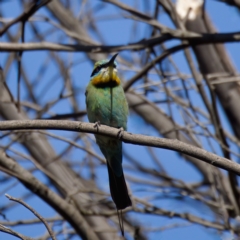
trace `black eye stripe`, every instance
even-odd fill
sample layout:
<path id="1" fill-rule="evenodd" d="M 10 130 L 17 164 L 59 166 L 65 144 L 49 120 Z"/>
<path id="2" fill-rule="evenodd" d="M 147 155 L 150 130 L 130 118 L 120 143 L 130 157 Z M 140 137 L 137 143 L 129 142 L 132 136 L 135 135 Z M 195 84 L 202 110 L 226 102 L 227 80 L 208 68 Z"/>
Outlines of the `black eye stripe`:
<path id="1" fill-rule="evenodd" d="M 104 64 L 103 64 L 96 67 L 93 71 L 91 75 L 91 77 L 98 73 L 101 69 L 107 67 L 108 65 L 108 63 Z M 114 63 L 113 67 L 116 68 L 116 64 Z"/>
<path id="2" fill-rule="evenodd" d="M 102 66 L 97 66 L 93 71 L 91 75 L 91 78 L 93 76 L 101 70 Z"/>

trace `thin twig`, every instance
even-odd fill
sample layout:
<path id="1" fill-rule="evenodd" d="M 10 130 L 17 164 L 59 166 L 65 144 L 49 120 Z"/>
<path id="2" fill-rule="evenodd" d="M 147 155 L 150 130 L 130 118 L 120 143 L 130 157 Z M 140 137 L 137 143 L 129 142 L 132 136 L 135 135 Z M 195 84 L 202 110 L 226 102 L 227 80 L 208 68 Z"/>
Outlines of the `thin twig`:
<path id="1" fill-rule="evenodd" d="M 14 201 L 19 203 L 25 207 L 33 213 L 36 217 L 40 219 L 47 229 L 50 235 L 53 240 L 56 240 L 56 238 L 52 230 L 48 225 L 48 224 L 44 218 L 34 209 L 26 203 L 20 199 L 16 198 L 13 197 L 8 194 L 5 194 L 5 195 L 9 200 Z"/>
<path id="2" fill-rule="evenodd" d="M 34 239 L 23 235 L 9 228 L 4 226 L 5 225 L 0 224 L 0 232 L 4 232 L 19 238 L 23 240 L 34 240 Z"/>

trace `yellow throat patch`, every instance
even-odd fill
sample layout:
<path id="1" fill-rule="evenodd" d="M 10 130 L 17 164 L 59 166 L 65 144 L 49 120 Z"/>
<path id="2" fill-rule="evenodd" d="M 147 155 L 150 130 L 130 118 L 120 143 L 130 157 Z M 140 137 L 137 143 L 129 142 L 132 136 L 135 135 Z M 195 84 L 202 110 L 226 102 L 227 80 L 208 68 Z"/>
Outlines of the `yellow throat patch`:
<path id="1" fill-rule="evenodd" d="M 95 87 L 96 86 L 107 84 L 120 85 L 121 82 L 119 77 L 118 76 L 116 71 L 113 67 L 109 66 L 108 66 L 100 72 L 94 77 L 92 79 L 92 83 Z"/>

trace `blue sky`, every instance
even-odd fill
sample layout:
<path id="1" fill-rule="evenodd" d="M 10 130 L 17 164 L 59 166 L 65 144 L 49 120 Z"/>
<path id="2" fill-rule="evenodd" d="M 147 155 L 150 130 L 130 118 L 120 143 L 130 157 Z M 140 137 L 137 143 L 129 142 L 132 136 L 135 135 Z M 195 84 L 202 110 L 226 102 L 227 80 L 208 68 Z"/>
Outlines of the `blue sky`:
<path id="1" fill-rule="evenodd" d="M 104 42 L 109 45 L 126 44 L 130 42 L 138 41 L 144 38 L 149 37 L 150 31 L 149 27 L 143 23 L 138 24 L 136 33 L 132 31 L 133 23 L 130 19 L 122 19 L 115 7 L 110 5 L 95 15 L 97 20 L 97 26 L 103 37 Z M 183 226 L 160 232 L 155 232 L 148 235 L 149 239 L 191 239 L 198 240 L 227 239 L 228 234 L 219 235 L 215 230 L 205 228 L 192 224 L 186 225 L 186 221 L 171 219 L 165 217 L 151 216 L 130 213 L 128 216 L 138 222 L 143 222 L 145 226 L 152 227 L 157 227 L 164 226 L 175 223 L 183 224 Z M 78 96 L 79 109 L 85 109 L 85 99 L 84 92 L 93 67 L 91 61 L 85 61 L 85 53 L 55 53 L 59 56 L 65 59 L 64 64 L 70 66 L 73 61 L 78 63 L 71 68 L 70 76 Z M 235 9 L 224 4 L 211 0 L 206 1 L 206 9 L 217 29 L 221 32 L 226 32 L 239 31 L 239 12 Z M 34 91 L 41 99 L 39 104 L 45 105 L 48 101 L 56 99 L 63 86 L 63 78 L 60 73 L 57 65 L 52 61 L 47 62 L 49 67 L 43 74 L 44 81 L 36 84 Z M 180 158 L 178 154 L 168 150 L 160 149 L 156 149 L 155 152 L 160 158 L 164 166 L 169 173 L 176 178 L 191 182 L 199 180 L 200 176 L 187 162 Z M 205 218 L 208 209 L 202 206 L 198 210 L 191 198 L 183 204 L 178 201 L 167 198 L 160 194 L 161 198 L 153 202 L 158 206 L 170 210 L 182 212 L 189 210 L 190 212 Z M 47 52 L 28 52 L 23 54 L 23 64 L 27 71 L 28 77 L 32 82 L 36 80 L 41 71 L 40 67 L 43 61 L 47 61 Z M 147 126 L 145 123 L 138 115 L 131 113 L 129 118 L 128 127 L 128 131 L 135 133 L 157 136 L 160 136 L 151 126 Z M 154 165 L 150 159 L 146 148 L 140 146 L 126 145 L 125 143 L 124 147 L 128 153 L 133 155 L 141 164 L 154 167 Z M 12 0 L 6 2 L 0 3 L 0 9 L 6 18 L 13 18 L 19 15 L 23 11 L 20 7 L 19 1 Z M 44 203 L 41 199 L 35 197 L 27 200 L 28 204 L 32 206 L 45 217 L 50 217 L 55 214 L 53 210 Z M 228 43 L 226 47 L 233 62 L 238 72 L 240 68 L 240 56 L 238 43 Z M 17 207 L 8 212 L 8 218 L 12 220 L 21 218 L 28 219 L 34 218 L 32 214 L 22 207 Z M 16 98 L 16 92 L 17 72 L 15 63 L 10 69 L 6 76 L 8 86 Z M 43 225 L 37 225 L 33 227 L 16 227 L 15 230 L 32 237 L 39 236 L 44 230 Z M 103 190 L 108 191 L 108 180 L 106 172 L 106 166 L 102 166 L 98 168 L 97 176 L 99 185 Z M 58 114 L 72 112 L 68 99 L 63 99 L 62 101 L 51 108 L 50 111 Z M 180 70 L 185 73 L 190 73 L 182 52 L 178 52 L 172 56 Z M 65 39 L 61 41 L 64 34 L 58 31 L 48 35 L 47 40 L 51 42 L 75 43 Z M 18 186 L 6 192 L 16 197 L 20 197 L 25 190 L 23 186 Z M 65 144 L 50 138 L 49 141 L 54 145 L 56 153 L 60 153 L 65 146 Z M 119 64 L 120 70 L 126 80 L 133 76 L 134 72 L 128 71 L 124 71 L 124 66 Z M 159 21 L 163 24 L 174 27 L 165 14 L 159 16 Z M 82 151 L 77 150 L 72 153 L 71 157 L 76 161 L 82 161 Z M 41 32 L 47 31 L 53 27 L 49 24 L 39 22 L 38 27 Z M 144 197 L 144 191 L 139 187 L 132 186 L 132 190 L 136 196 Z M 125 1 L 126 3 L 136 7 L 136 5 L 143 9 L 144 5 L 144 1 Z M 26 26 L 26 41 L 36 41 L 36 39 L 32 39 L 32 33 L 31 28 Z M 72 137 L 73 133 L 58 131 L 51 131 L 55 134 L 67 137 Z M 1 53 L 0 58 L 0 65 L 4 67 L 8 53 Z M 0 191 L 0 206 L 8 201 L 4 195 L 4 191 Z M 221 108 L 220 108 L 223 125 L 231 132 Z M 22 91 L 21 99 L 28 99 L 23 80 L 22 83 Z M 50 17 L 49 13 L 43 8 L 34 16 L 40 16 L 45 15 Z M 35 176 L 45 183 L 49 182 L 41 173 L 37 172 Z M 10 240 L 15 238 L 0 232 L 0 239 Z M 80 7 L 77 0 L 71 0 L 77 2 L 74 6 L 74 11 L 76 15 L 79 13 Z M 131 57 L 126 50 L 118 55 L 127 58 Z M 175 45 L 177 41 L 171 41 L 166 44 L 167 48 Z M 22 160 L 21 165 L 30 167 L 31 163 Z M 154 0 L 149 3 L 149 8 L 152 13 Z M 15 33 L 18 26 L 12 26 L 10 32 Z M 88 172 L 83 169 L 81 173 L 88 178 Z M 92 1 L 92 8 L 97 5 L 99 1 Z M 199 99 L 193 97 L 194 102 L 202 104 Z M 99 40 L 97 36 L 90 32 L 93 39 Z M 16 145 L 16 149 L 24 152 L 25 150 Z M 126 176 L 133 173 L 131 171 L 125 170 Z M 29 115 L 34 118 L 35 114 L 31 111 Z M 167 111 L 167 106 L 161 105 L 162 108 Z M 124 165 L 128 166 L 130 162 L 124 161 Z M 138 57 L 140 53 L 136 52 L 133 56 Z M 2 37 L 1 41 L 6 41 L 6 37 Z M 5 189 L 7 186 L 2 185 L 1 189 Z M 217 145 L 215 150 L 219 153 Z M 100 153 L 96 146 L 96 152 Z M 211 215 L 207 214 L 210 220 Z M 109 14 L 111 18 L 106 18 Z M 204 146 L 209 147 L 204 142 Z M 152 79 L 156 78 L 153 74 Z M 134 66 L 139 69 L 138 65 Z M 87 117 L 83 120 L 87 121 Z"/>

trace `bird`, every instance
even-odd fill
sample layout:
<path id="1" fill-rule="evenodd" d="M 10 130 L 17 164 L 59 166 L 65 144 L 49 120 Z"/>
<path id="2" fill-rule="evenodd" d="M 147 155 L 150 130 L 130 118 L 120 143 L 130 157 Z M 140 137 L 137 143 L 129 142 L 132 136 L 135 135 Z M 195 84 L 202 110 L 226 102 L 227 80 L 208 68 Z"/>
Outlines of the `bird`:
<path id="1" fill-rule="evenodd" d="M 118 75 L 116 58 L 118 54 L 117 52 L 110 60 L 105 59 L 98 61 L 95 64 L 85 93 L 86 97 L 86 105 L 89 122 L 94 123 L 97 128 L 101 126 L 101 124 L 113 127 L 118 128 L 121 136 L 122 130 L 127 130 L 128 105 L 123 88 L 121 84 L 121 81 Z M 122 165 L 122 142 L 117 138 L 112 138 L 107 136 L 103 136 L 95 134 L 96 141 L 101 151 L 106 158 L 109 180 L 109 184 L 111 196 L 116 206 L 117 210 L 122 210 L 132 205 L 125 180 Z"/>

